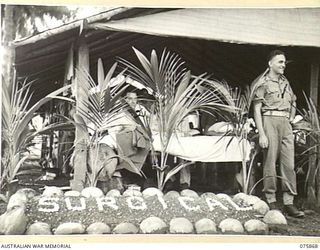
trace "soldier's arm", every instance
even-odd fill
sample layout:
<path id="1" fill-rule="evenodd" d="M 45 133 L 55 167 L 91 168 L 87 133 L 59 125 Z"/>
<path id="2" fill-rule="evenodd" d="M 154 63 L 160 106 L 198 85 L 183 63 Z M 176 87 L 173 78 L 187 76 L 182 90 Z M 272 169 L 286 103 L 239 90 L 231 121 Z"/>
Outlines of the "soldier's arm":
<path id="1" fill-rule="evenodd" d="M 262 104 L 261 102 L 258 102 L 254 103 L 254 117 L 255 121 L 259 134 L 259 143 L 260 147 L 265 148 L 269 147 L 268 146 L 268 140 L 266 136 L 265 132 L 263 128 L 262 116 L 261 111 Z"/>
<path id="2" fill-rule="evenodd" d="M 291 107 L 290 111 L 289 120 L 291 123 L 294 119 L 296 114 L 296 100 L 297 98 L 292 89 L 288 81 L 287 83 L 289 87 L 288 90 L 291 96 Z"/>

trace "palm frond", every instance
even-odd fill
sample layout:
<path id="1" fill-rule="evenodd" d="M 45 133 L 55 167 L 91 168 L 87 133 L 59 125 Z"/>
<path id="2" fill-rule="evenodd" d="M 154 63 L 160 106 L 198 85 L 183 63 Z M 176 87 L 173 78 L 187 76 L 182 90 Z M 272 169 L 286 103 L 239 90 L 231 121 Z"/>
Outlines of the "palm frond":
<path id="1" fill-rule="evenodd" d="M 223 84 L 215 80 L 210 79 L 210 75 L 202 74 L 199 76 L 193 76 L 184 66 L 184 61 L 176 54 L 163 50 L 160 60 L 158 59 L 157 54 L 154 50 L 151 53 L 150 61 L 139 51 L 134 48 L 134 51 L 142 67 L 142 69 L 123 59 L 119 60 L 121 64 L 128 68 L 129 73 L 133 79 L 153 90 L 153 112 L 151 112 L 151 116 L 157 123 L 160 138 L 161 148 L 161 165 L 159 168 L 162 172 L 165 167 L 168 154 L 167 149 L 171 139 L 178 127 L 188 115 L 200 110 L 210 113 L 219 112 L 231 112 L 235 113 L 239 112 L 239 107 L 235 104 L 234 100 L 229 91 Z"/>

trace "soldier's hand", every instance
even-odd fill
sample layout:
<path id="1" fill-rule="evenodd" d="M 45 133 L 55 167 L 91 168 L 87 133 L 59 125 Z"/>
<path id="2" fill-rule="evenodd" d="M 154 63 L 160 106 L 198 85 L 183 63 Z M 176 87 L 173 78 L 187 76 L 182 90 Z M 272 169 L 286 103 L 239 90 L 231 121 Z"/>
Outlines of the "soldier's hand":
<path id="1" fill-rule="evenodd" d="M 259 144 L 261 148 L 268 148 L 268 138 L 264 135 L 260 135 L 259 138 Z"/>

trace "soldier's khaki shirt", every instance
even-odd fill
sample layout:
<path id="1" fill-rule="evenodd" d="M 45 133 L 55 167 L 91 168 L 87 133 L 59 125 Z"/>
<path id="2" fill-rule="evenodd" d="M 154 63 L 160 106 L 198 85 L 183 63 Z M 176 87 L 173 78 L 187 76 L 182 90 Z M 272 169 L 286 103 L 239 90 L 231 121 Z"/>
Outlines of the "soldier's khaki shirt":
<path id="1" fill-rule="evenodd" d="M 269 110 L 285 111 L 290 112 L 292 103 L 296 101 L 296 97 L 293 92 L 288 80 L 282 75 L 280 76 L 278 81 L 270 78 L 268 74 L 264 74 L 258 81 L 257 83 L 257 88 L 255 92 L 254 102 L 262 102 L 262 107 L 261 109 L 262 113 Z"/>

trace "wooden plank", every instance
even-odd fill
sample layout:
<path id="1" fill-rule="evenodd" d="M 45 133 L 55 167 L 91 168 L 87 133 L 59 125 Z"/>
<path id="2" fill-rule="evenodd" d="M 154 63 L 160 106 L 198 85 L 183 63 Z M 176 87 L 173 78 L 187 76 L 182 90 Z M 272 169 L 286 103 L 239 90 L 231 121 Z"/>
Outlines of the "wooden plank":
<path id="1" fill-rule="evenodd" d="M 310 96 L 316 107 L 317 105 L 318 107 L 318 100 L 319 82 L 319 63 L 312 63 L 311 66 L 310 84 Z"/>
<path id="2" fill-rule="evenodd" d="M 75 145 L 74 168 L 74 175 L 73 179 L 70 183 L 72 190 L 80 191 L 84 188 L 86 179 L 87 167 L 87 142 L 85 138 L 81 132 L 76 128 L 75 135 L 75 142 L 77 142 Z M 77 68 L 87 70 L 85 71 L 89 72 L 89 50 L 87 45 L 83 37 L 80 37 L 78 51 L 78 55 Z M 78 77 L 76 71 L 75 84 L 75 88 L 73 88 L 74 93 L 76 98 L 76 113 L 79 113 L 79 109 L 82 105 L 81 103 L 83 99 L 84 95 L 78 86 L 79 82 L 77 81 Z"/>

